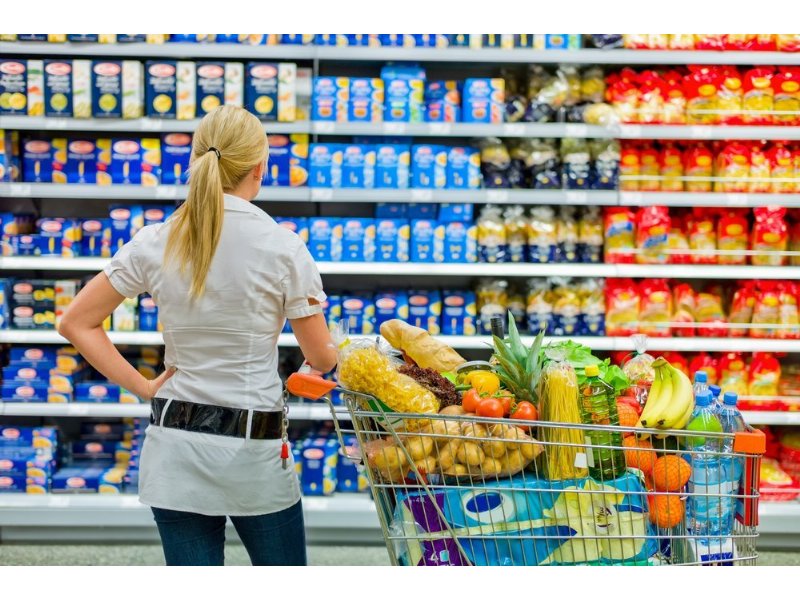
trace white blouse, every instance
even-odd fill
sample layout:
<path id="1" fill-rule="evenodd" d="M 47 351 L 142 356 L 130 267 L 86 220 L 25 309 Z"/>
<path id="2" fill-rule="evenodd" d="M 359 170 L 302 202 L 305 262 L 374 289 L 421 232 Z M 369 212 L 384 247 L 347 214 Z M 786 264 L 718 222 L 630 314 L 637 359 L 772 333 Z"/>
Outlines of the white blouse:
<path id="1" fill-rule="evenodd" d="M 278 356 L 277 341 L 286 319 L 300 318 L 322 312 L 321 303 L 326 299 L 316 265 L 302 240 L 248 201 L 226 194 L 222 234 L 207 277 L 205 295 L 191 303 L 189 299 L 190 281 L 173 267 L 163 267 L 163 254 L 171 222 L 144 227 L 130 242 L 120 249 L 104 270 L 114 288 L 127 298 L 149 292 L 158 306 L 165 344 L 165 364 L 178 370 L 157 393 L 157 397 L 237 408 L 273 411 L 282 409 L 282 386 L 277 370 Z M 291 458 L 285 470 L 280 459 L 281 440 L 252 440 L 162 428 L 156 424 L 148 427 L 140 463 L 139 498 L 145 505 L 209 515 L 253 516 L 283 510 L 298 502 L 300 492 Z M 309 298 L 315 298 L 320 304 L 310 305 Z"/>

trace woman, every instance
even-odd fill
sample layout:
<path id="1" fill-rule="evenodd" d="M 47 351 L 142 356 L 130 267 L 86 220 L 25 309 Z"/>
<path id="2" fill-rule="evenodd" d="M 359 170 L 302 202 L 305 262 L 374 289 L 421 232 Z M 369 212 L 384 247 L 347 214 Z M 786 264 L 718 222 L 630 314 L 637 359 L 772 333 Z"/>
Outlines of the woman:
<path id="1" fill-rule="evenodd" d="M 308 363 L 323 373 L 335 367 L 336 353 L 322 313 L 323 292 L 319 272 L 302 240 L 250 202 L 259 192 L 268 154 L 267 138 L 258 119 L 240 107 L 223 106 L 204 116 L 193 138 L 188 199 L 166 223 L 144 227 L 76 297 L 58 328 L 94 368 L 109 379 L 153 403 L 140 465 L 140 501 L 152 507 L 168 565 L 223 565 L 226 516 L 230 517 L 254 565 L 301 565 L 307 563 L 299 487 L 288 446 L 284 446 L 282 387 L 277 371 L 277 340 L 287 317 Z M 125 299 L 147 292 L 155 299 L 164 331 L 166 372 L 149 381 L 121 356 L 102 328 L 102 321 Z"/>

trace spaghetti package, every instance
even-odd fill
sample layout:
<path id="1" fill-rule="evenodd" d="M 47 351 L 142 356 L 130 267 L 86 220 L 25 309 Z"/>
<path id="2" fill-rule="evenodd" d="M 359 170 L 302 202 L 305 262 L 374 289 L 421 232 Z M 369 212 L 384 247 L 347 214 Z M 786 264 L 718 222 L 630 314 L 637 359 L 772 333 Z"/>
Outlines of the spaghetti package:
<path id="1" fill-rule="evenodd" d="M 691 252 L 690 257 L 691 264 L 717 264 L 717 256 L 715 252 L 717 248 L 717 240 L 715 224 L 713 216 L 713 210 L 706 208 L 695 208 L 689 220 L 689 244 Z"/>
<path id="2" fill-rule="evenodd" d="M 611 74 L 607 79 L 607 98 L 621 123 L 637 123 L 639 106 L 640 94 L 639 89 L 636 83 L 637 77 L 636 72 L 631 69 L 626 67 L 616 74 Z"/>
<path id="3" fill-rule="evenodd" d="M 746 363 L 741 352 L 731 352 L 723 354 L 719 361 L 719 379 L 717 384 L 722 388 L 722 393 L 729 392 L 735 392 L 740 396 L 747 395 L 749 388 L 749 376 Z"/>
<path id="4" fill-rule="evenodd" d="M 796 126 L 800 121 L 800 67 L 780 67 L 777 74 L 773 77 L 771 83 L 774 95 L 773 102 L 775 112 L 774 119 L 775 125 L 783 125 Z"/>
<path id="5" fill-rule="evenodd" d="M 640 307 L 639 312 L 639 332 L 652 337 L 669 337 L 671 333 L 670 323 L 673 312 L 672 307 L 672 297 L 667 279 L 646 279 L 641 281 L 639 288 Z"/>
<path id="6" fill-rule="evenodd" d="M 729 321 L 732 324 L 750 324 L 752 320 L 756 299 L 756 285 L 754 281 L 750 280 L 742 283 L 734 293 L 730 308 Z M 730 337 L 746 337 L 748 334 L 748 327 L 735 327 L 730 330 Z"/>
<path id="7" fill-rule="evenodd" d="M 682 192 L 684 187 L 683 180 L 683 158 L 681 150 L 672 142 L 665 142 L 661 147 L 659 158 L 659 164 L 661 180 L 660 187 L 661 191 Z"/>
<path id="8" fill-rule="evenodd" d="M 640 184 L 639 178 L 641 174 L 641 146 L 635 141 L 624 141 L 621 149 L 620 172 L 620 191 L 638 191 Z"/>
<path id="9" fill-rule="evenodd" d="M 640 176 L 639 191 L 662 191 L 660 178 L 661 172 L 659 150 L 651 143 L 643 142 L 640 148 Z"/>
<path id="10" fill-rule="evenodd" d="M 687 99 L 687 123 L 692 124 L 712 125 L 719 124 L 720 120 L 718 105 L 719 90 L 722 83 L 722 73 L 720 67 L 714 66 L 705 66 L 689 65 L 689 73 L 684 79 L 684 88 Z"/>
<path id="11" fill-rule="evenodd" d="M 749 186 L 747 179 L 750 174 L 750 167 L 751 149 L 745 142 L 728 142 L 717 155 L 715 173 L 716 179 L 713 191 L 736 193 L 747 192 Z"/>
<path id="12" fill-rule="evenodd" d="M 773 253 L 786 251 L 788 243 L 788 226 L 785 219 L 786 209 L 782 207 L 768 206 L 754 208 L 753 212 L 755 220 L 752 230 L 751 241 L 751 249 L 764 254 L 754 254 L 751 258 L 752 265 L 765 266 L 781 266 L 786 264 L 786 257 Z"/>
<path id="13" fill-rule="evenodd" d="M 761 281 L 758 285 L 758 289 L 756 294 L 751 324 L 761 326 L 759 327 L 752 327 L 750 331 L 750 337 L 755 338 L 776 338 L 778 331 L 777 326 L 779 326 L 781 321 L 781 300 L 778 282 L 774 281 Z M 775 328 L 763 326 L 774 324 Z"/>
<path id="14" fill-rule="evenodd" d="M 528 288 L 526 312 L 528 324 L 528 331 L 534 334 L 542 330 L 549 332 L 553 330 L 553 300 L 549 283 L 543 279 L 531 279 L 528 283 Z"/>
<path id="15" fill-rule="evenodd" d="M 774 100 L 774 92 L 772 86 L 772 81 L 774 69 L 770 67 L 758 67 L 745 72 L 743 79 L 743 93 L 742 108 L 744 113 L 743 122 L 750 125 L 764 125 L 771 124 L 773 120 Z"/>
<path id="16" fill-rule="evenodd" d="M 639 74 L 638 79 L 639 91 L 638 122 L 645 124 L 654 124 L 661 123 L 663 119 L 664 107 L 664 89 L 666 84 L 658 73 L 652 70 L 646 70 Z"/>
<path id="17" fill-rule="evenodd" d="M 663 111 L 663 124 L 686 124 L 686 97 L 683 86 L 683 75 L 674 69 L 663 74 L 665 95 Z"/>
<path id="18" fill-rule="evenodd" d="M 689 264 L 691 261 L 687 219 L 688 215 L 673 215 L 671 218 L 671 225 L 668 237 L 668 247 L 670 251 L 669 263 L 673 264 Z"/>
<path id="19" fill-rule="evenodd" d="M 772 187 L 771 180 L 771 163 L 761 141 L 750 142 L 750 167 L 749 180 L 747 188 L 750 193 L 767 193 L 771 191 Z"/>
<path id="20" fill-rule="evenodd" d="M 800 339 L 800 315 L 798 312 L 798 287 L 796 283 L 789 281 L 778 281 L 779 305 L 779 323 L 780 327 L 777 331 L 777 337 L 781 339 Z"/>
<path id="21" fill-rule="evenodd" d="M 736 67 L 732 66 L 724 66 L 722 69 L 722 83 L 719 89 L 718 98 L 718 106 L 721 122 L 727 124 L 742 124 L 742 109 L 743 93 L 742 78 L 740 73 Z"/>
<path id="22" fill-rule="evenodd" d="M 684 151 L 684 173 L 687 178 L 685 186 L 685 190 L 689 192 L 712 192 L 713 161 L 713 155 L 709 147 L 702 142 L 691 145 Z"/>
<path id="23" fill-rule="evenodd" d="M 717 385 L 720 376 L 719 367 L 719 361 L 713 356 L 705 352 L 700 352 L 689 362 L 689 375 L 693 380 L 696 371 L 704 371 L 707 375 L 708 384 Z"/>
<path id="24" fill-rule="evenodd" d="M 763 352 L 755 352 L 752 359 L 749 369 L 748 394 L 752 396 L 777 396 L 779 393 L 779 385 L 781 374 L 781 366 L 779 361 L 771 353 Z"/>
<path id="25" fill-rule="evenodd" d="M 641 264 L 665 264 L 669 262 L 668 255 L 665 251 L 668 247 L 668 235 L 671 225 L 670 215 L 667 207 L 659 206 L 641 207 L 636 215 L 636 246 L 640 252 L 636 254 L 637 262 Z"/>
<path id="26" fill-rule="evenodd" d="M 696 322 L 696 303 L 694 290 L 687 283 L 682 283 L 674 286 L 673 293 L 673 302 L 674 310 L 672 318 L 672 322 L 676 324 L 673 335 L 680 337 L 694 337 L 695 333 L 694 323 Z"/>
<path id="27" fill-rule="evenodd" d="M 635 255 L 633 251 L 636 247 L 636 220 L 634 212 L 630 209 L 625 207 L 612 207 L 606 209 L 604 213 L 604 259 L 605 263 L 629 264 L 635 262 Z"/>
<path id="28" fill-rule="evenodd" d="M 721 295 L 712 290 L 707 290 L 696 295 L 696 303 L 695 314 L 698 325 L 697 330 L 698 336 L 705 337 L 727 337 L 728 333 L 728 329 L 718 326 L 727 324 L 726 316 L 723 308 Z"/>
<path id="29" fill-rule="evenodd" d="M 589 206 L 583 211 L 578 222 L 578 262 L 585 263 L 598 263 L 602 262 L 603 247 L 603 224 L 599 207 L 593 206 Z"/>
<path id="30" fill-rule="evenodd" d="M 605 325 L 607 336 L 627 336 L 637 333 L 637 323 L 639 319 L 640 301 L 638 286 L 630 279 L 607 279 L 605 291 L 606 319 Z"/>
<path id="31" fill-rule="evenodd" d="M 723 50 L 725 47 L 725 34 L 695 34 L 694 39 L 695 42 L 694 49 L 699 50 Z"/>
<path id="32" fill-rule="evenodd" d="M 775 37 L 776 50 L 783 52 L 796 52 L 800 51 L 800 34 L 777 34 Z"/>
<path id="33" fill-rule="evenodd" d="M 789 245 L 788 243 L 789 250 L 796 252 L 800 252 L 800 219 L 795 219 L 790 229 L 789 236 Z M 790 256 L 790 262 L 792 266 L 800 266 L 800 255 Z"/>
<path id="34" fill-rule="evenodd" d="M 726 209 L 717 222 L 717 248 L 725 253 L 718 255 L 717 263 L 728 265 L 744 265 L 748 262 L 745 253 L 748 249 L 748 232 L 747 209 Z"/>
<path id="35" fill-rule="evenodd" d="M 795 180 L 794 156 L 790 148 L 784 142 L 774 142 L 767 152 L 767 156 L 770 166 L 771 187 L 770 191 L 774 193 L 790 193 L 794 192 L 796 187 Z"/>

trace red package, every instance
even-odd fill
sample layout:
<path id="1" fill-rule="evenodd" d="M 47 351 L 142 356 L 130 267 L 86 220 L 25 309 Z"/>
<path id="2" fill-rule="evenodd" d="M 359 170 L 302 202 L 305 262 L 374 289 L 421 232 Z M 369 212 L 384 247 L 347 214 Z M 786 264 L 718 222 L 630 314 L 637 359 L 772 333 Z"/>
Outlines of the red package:
<path id="1" fill-rule="evenodd" d="M 727 320 L 723 308 L 721 295 L 711 290 L 706 290 L 695 295 L 695 314 L 698 325 L 697 330 L 697 335 L 701 337 L 727 337 L 728 333 L 728 328 L 718 326 L 727 324 Z"/>
<path id="2" fill-rule="evenodd" d="M 688 215 L 681 214 L 676 212 L 676 214 L 671 214 L 671 226 L 668 238 L 668 246 L 670 250 L 669 260 L 670 264 L 690 264 L 691 260 L 690 257 L 688 231 Z"/>
<path id="3" fill-rule="evenodd" d="M 640 147 L 640 175 L 642 178 L 639 184 L 640 191 L 661 191 L 661 183 L 658 178 L 660 174 L 660 169 L 659 152 L 653 144 L 648 142 L 643 142 Z"/>
<path id="4" fill-rule="evenodd" d="M 738 50 L 740 51 L 752 50 L 756 40 L 756 34 L 725 34 L 723 37 L 724 50 Z"/>
<path id="5" fill-rule="evenodd" d="M 800 339 L 800 314 L 798 311 L 798 288 L 796 283 L 789 281 L 782 281 L 778 283 L 779 303 L 779 328 L 777 331 L 777 337 L 781 339 Z"/>
<path id="6" fill-rule="evenodd" d="M 720 116 L 718 112 L 718 94 L 723 80 L 721 68 L 714 66 L 699 66 L 693 65 L 689 67 L 690 74 L 684 78 L 684 89 L 687 99 L 687 123 L 694 124 L 712 125 L 720 123 Z"/>
<path id="7" fill-rule="evenodd" d="M 659 159 L 660 174 L 663 179 L 661 181 L 661 191 L 672 191 L 683 192 L 683 160 L 682 153 L 675 143 L 671 142 L 662 143 Z"/>
<path id="8" fill-rule="evenodd" d="M 777 34 L 775 38 L 776 50 L 784 52 L 795 52 L 800 51 L 800 34 Z"/>
<path id="9" fill-rule="evenodd" d="M 671 321 L 677 325 L 673 329 L 673 335 L 677 337 L 694 337 L 696 319 L 695 312 L 696 306 L 694 290 L 686 283 L 676 284 L 673 290 L 673 299 L 674 313 Z"/>
<path id="10" fill-rule="evenodd" d="M 750 159 L 751 149 L 746 143 L 737 141 L 727 143 L 717 155 L 715 175 L 718 178 L 714 186 L 716 192 L 740 193 L 748 191 L 749 185 L 747 180 L 750 174 Z"/>
<path id="11" fill-rule="evenodd" d="M 762 142 L 750 142 L 750 174 L 748 186 L 748 191 L 755 193 L 766 193 L 770 192 L 772 188 L 771 177 L 771 164 Z"/>
<path id="12" fill-rule="evenodd" d="M 689 377 L 689 368 L 688 361 L 682 353 L 674 351 L 668 351 L 663 353 L 662 352 L 662 357 L 670 363 L 670 365 L 681 371 Z"/>
<path id="13" fill-rule="evenodd" d="M 756 283 L 752 281 L 741 282 L 734 294 L 731 304 L 729 319 L 730 324 L 750 324 L 752 320 L 752 316 L 756 301 Z M 747 337 L 749 328 L 745 327 L 736 327 L 730 329 L 730 337 Z"/>
<path id="14" fill-rule="evenodd" d="M 671 329 L 669 325 L 672 315 L 672 299 L 667 279 L 646 279 L 641 281 L 639 288 L 640 307 L 639 314 L 639 332 L 652 337 L 670 337 Z"/>
<path id="15" fill-rule="evenodd" d="M 719 380 L 717 384 L 722 388 L 722 393 L 731 391 L 740 396 L 746 396 L 748 392 L 748 375 L 747 366 L 742 352 L 729 352 L 723 354 L 719 360 Z"/>
<path id="16" fill-rule="evenodd" d="M 637 285 L 630 279 L 608 279 L 605 290 L 606 302 L 606 336 L 628 336 L 637 333 L 639 316 L 640 300 Z"/>
<path id="17" fill-rule="evenodd" d="M 712 192 L 713 161 L 713 155 L 707 144 L 703 143 L 695 143 L 688 147 L 684 154 L 684 174 L 687 179 L 685 186 L 686 191 L 693 192 Z"/>
<path id="18" fill-rule="evenodd" d="M 797 252 L 800 251 L 800 220 L 795 218 L 789 230 L 789 242 L 788 244 L 789 250 Z M 791 256 L 789 261 L 792 266 L 800 266 L 800 254 L 795 256 Z"/>
<path id="19" fill-rule="evenodd" d="M 668 47 L 672 50 L 691 50 L 695 49 L 695 36 L 692 34 L 671 34 Z"/>
<path id="20" fill-rule="evenodd" d="M 755 352 L 749 368 L 748 396 L 777 396 L 781 372 L 780 362 L 770 353 L 764 352 Z"/>
<path id="21" fill-rule="evenodd" d="M 619 78 L 611 78 L 607 79 L 607 94 L 608 100 L 614 109 L 618 117 L 622 123 L 638 123 L 638 111 L 640 94 L 636 81 L 636 74 L 632 69 L 626 68 L 619 72 Z"/>
<path id="22" fill-rule="evenodd" d="M 631 264 L 635 262 L 636 234 L 636 219 L 632 210 L 625 207 L 609 207 L 604 210 L 604 259 L 605 263 L 626 264 Z"/>
<path id="23" fill-rule="evenodd" d="M 668 250 L 668 235 L 671 228 L 670 216 L 667 207 L 659 206 L 652 206 L 639 209 L 636 215 L 636 246 L 640 252 L 636 255 L 638 264 L 668 264 L 668 254 L 664 251 Z"/>
<path id="24" fill-rule="evenodd" d="M 800 67 L 780 67 L 778 73 L 772 78 L 773 104 L 775 113 L 774 120 L 776 125 L 798 125 L 800 121 Z"/>
<path id="25" fill-rule="evenodd" d="M 686 124 L 686 97 L 683 85 L 683 75 L 679 72 L 675 70 L 667 71 L 663 76 L 664 101 L 663 116 L 663 123 L 668 124 Z"/>
<path id="26" fill-rule="evenodd" d="M 780 323 L 780 295 L 777 281 L 760 281 L 758 284 L 751 323 L 757 327 L 751 327 L 750 336 L 754 338 L 772 338 L 777 337 L 777 328 Z M 766 327 L 770 325 L 775 327 Z"/>
<path id="27" fill-rule="evenodd" d="M 622 144 L 619 171 L 620 169 L 620 181 L 619 186 L 621 191 L 638 191 L 640 184 L 639 180 L 641 165 L 641 149 L 639 144 L 634 141 L 623 141 Z"/>
<path id="28" fill-rule="evenodd" d="M 717 248 L 716 230 L 713 209 L 703 208 L 695 208 L 689 220 L 689 243 L 691 252 L 690 259 L 692 264 L 717 264 L 717 256 L 715 252 Z"/>
<path id="29" fill-rule="evenodd" d="M 756 39 L 753 50 L 760 51 L 776 51 L 776 38 L 775 34 L 756 34 Z"/>
<path id="30" fill-rule="evenodd" d="M 721 68 L 723 80 L 718 93 L 718 109 L 720 113 L 720 119 L 722 123 L 731 124 L 742 124 L 742 109 L 743 93 L 742 78 L 737 68 L 733 66 L 725 66 Z"/>
<path id="31" fill-rule="evenodd" d="M 695 50 L 725 50 L 725 34 L 695 34 Z"/>
<path id="32" fill-rule="evenodd" d="M 718 263 L 729 265 L 744 265 L 748 262 L 745 253 L 748 249 L 749 236 L 747 214 L 750 212 L 746 209 L 725 209 L 717 223 L 717 248 L 723 253 L 718 255 Z"/>
<path id="33" fill-rule="evenodd" d="M 638 118 L 637 122 L 647 124 L 657 124 L 662 122 L 664 110 L 665 83 L 661 77 L 656 71 L 646 70 L 640 74 L 638 80 L 639 92 Z"/>
<path id="34" fill-rule="evenodd" d="M 770 165 L 771 191 L 774 193 L 793 193 L 796 187 L 795 180 L 794 161 L 794 157 L 793 153 L 786 143 L 778 141 L 773 143 L 767 152 L 767 158 Z"/>
<path id="35" fill-rule="evenodd" d="M 758 67 L 745 72 L 743 79 L 743 95 L 742 106 L 744 114 L 743 123 L 751 125 L 767 125 L 773 123 L 774 95 L 771 83 L 774 71 L 773 67 Z"/>
<path id="36" fill-rule="evenodd" d="M 719 378 L 719 360 L 706 352 L 700 352 L 689 362 L 689 374 L 692 380 L 693 380 L 697 371 L 704 371 L 707 375 L 708 384 L 716 385 Z"/>
<path id="37" fill-rule="evenodd" d="M 648 49 L 649 45 L 649 34 L 623 34 L 623 44 L 626 49 Z"/>
<path id="38" fill-rule="evenodd" d="M 752 230 L 750 249 L 764 253 L 751 255 L 751 264 L 761 266 L 781 266 L 786 264 L 786 257 L 774 253 L 786 251 L 788 243 L 788 226 L 785 219 L 786 211 L 785 207 L 767 206 L 754 208 L 753 212 L 755 221 Z"/>

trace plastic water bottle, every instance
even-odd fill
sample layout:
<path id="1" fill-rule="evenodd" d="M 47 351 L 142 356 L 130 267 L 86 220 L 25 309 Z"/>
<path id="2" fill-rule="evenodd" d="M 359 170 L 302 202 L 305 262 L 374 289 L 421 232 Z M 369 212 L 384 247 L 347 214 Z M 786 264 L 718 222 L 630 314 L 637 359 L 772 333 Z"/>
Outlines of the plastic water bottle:
<path id="1" fill-rule="evenodd" d="M 724 506 L 721 500 L 723 493 L 730 493 L 729 487 L 720 457 L 722 438 L 701 435 L 704 431 L 721 432 L 721 424 L 711 404 L 711 394 L 707 389 L 698 393 L 695 399 L 696 405 L 687 429 L 690 433 L 687 442 L 689 448 L 692 471 L 688 484 L 689 496 L 687 500 L 687 528 L 693 536 L 725 537 L 730 535 L 733 515 L 732 507 Z"/>
<path id="2" fill-rule="evenodd" d="M 733 434 L 747 430 L 743 416 L 737 407 L 738 395 L 733 392 L 725 392 L 718 416 L 724 432 Z M 727 471 L 729 480 L 733 493 L 737 493 L 744 468 L 744 457 L 726 457 L 723 461 L 723 467 Z M 723 440 L 723 453 L 728 454 L 733 452 L 733 438 Z M 735 508 L 735 500 L 730 498 L 732 509 Z"/>
<path id="3" fill-rule="evenodd" d="M 697 398 L 698 394 L 709 389 L 708 384 L 708 380 L 706 371 L 696 371 L 694 379 L 693 390 L 695 398 Z"/>

